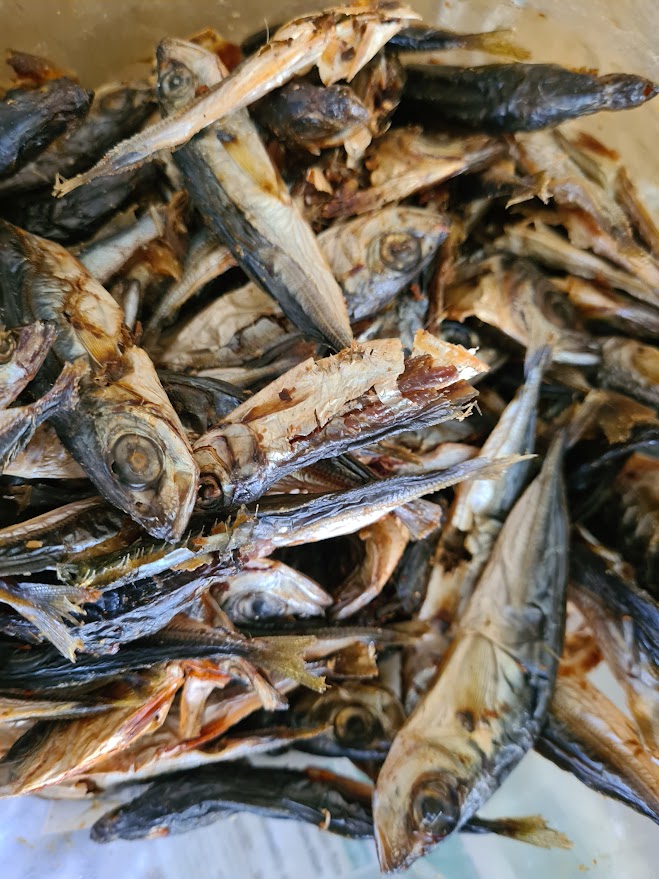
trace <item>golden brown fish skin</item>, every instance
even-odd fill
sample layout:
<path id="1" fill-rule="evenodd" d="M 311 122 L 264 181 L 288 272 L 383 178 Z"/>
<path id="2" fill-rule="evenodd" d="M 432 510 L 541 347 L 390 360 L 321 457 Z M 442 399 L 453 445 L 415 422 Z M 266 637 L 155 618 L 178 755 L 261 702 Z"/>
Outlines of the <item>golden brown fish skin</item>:
<path id="1" fill-rule="evenodd" d="M 375 832 L 381 867 L 390 872 L 410 863 L 471 818 L 534 743 L 548 710 L 563 637 L 567 571 L 568 521 L 561 475 L 562 439 L 556 439 L 539 474 L 509 514 L 435 682 L 396 737 L 379 776 L 374 799 Z"/>
<path id="2" fill-rule="evenodd" d="M 31 325 L 6 329 L 0 326 L 0 409 L 5 408 L 17 397 L 34 377 L 41 366 L 57 334 L 53 325 L 40 321 Z"/>
<path id="3" fill-rule="evenodd" d="M 586 678 L 559 674 L 547 719 L 535 747 L 545 757 L 573 774 L 591 788 L 607 796 L 614 797 L 659 824 L 659 768 L 651 750 L 644 746 L 628 718 Z"/>
<path id="4" fill-rule="evenodd" d="M 553 279 L 554 285 L 563 289 L 586 325 L 600 331 L 604 327 L 608 330 L 613 329 L 642 340 L 659 340 L 659 310 L 646 303 L 639 301 L 599 284 L 573 276 L 569 276 L 559 279 Z"/>
<path id="5" fill-rule="evenodd" d="M 247 275 L 277 300 L 286 314 L 300 329 L 339 350 L 351 344 L 352 336 L 344 299 L 310 227 L 298 209 L 271 160 L 247 111 L 243 110 L 231 114 L 175 153 L 174 160 L 181 170 L 188 190 L 208 225 L 229 248 Z M 158 47 L 159 95 L 162 110 L 167 115 L 191 100 L 198 89 L 215 85 L 227 76 L 227 71 L 216 56 L 190 42 L 168 39 Z"/>
<path id="6" fill-rule="evenodd" d="M 415 417 L 424 421 L 424 411 L 433 412 L 447 397 L 467 391 L 464 382 L 485 369 L 483 364 L 461 347 L 444 343 L 420 331 L 411 357 L 405 362 L 401 341 L 389 339 L 354 346 L 336 355 L 316 362 L 307 361 L 282 376 L 229 414 L 218 426 L 195 443 L 194 451 L 201 473 L 200 506 L 208 511 L 247 502 L 263 494 L 266 488 L 284 475 L 323 457 L 330 457 L 371 441 L 386 428 L 388 432 L 410 426 Z M 430 416 L 424 423 L 460 413 L 450 405 L 447 413 Z"/>
<path id="7" fill-rule="evenodd" d="M 196 493 L 197 471 L 184 430 L 158 380 L 148 354 L 135 346 L 122 325 L 122 311 L 113 299 L 70 253 L 57 244 L 36 237 L 4 222 L 0 226 L 1 277 L 6 313 L 18 323 L 27 319 L 52 321 L 59 332 L 38 378 L 44 392 L 64 362 L 82 357 L 89 365 L 89 375 L 80 382 L 80 402 L 71 415 L 59 412 L 51 417 L 59 436 L 106 498 L 129 514 L 152 534 L 165 539 L 175 539 L 185 530 Z"/>
<path id="8" fill-rule="evenodd" d="M 344 79 L 349 82 L 389 39 L 409 23 L 419 19 L 419 15 L 407 6 L 382 0 L 377 2 L 351 4 L 297 19 L 280 28 L 264 47 L 237 67 L 227 79 L 198 98 L 170 120 L 163 120 L 115 147 L 89 171 L 59 185 L 58 193 L 63 194 L 93 179 L 140 165 L 160 150 L 171 150 L 190 140 L 195 134 L 232 112 L 243 109 L 299 74 L 304 74 L 316 66 L 324 85 L 330 85 Z"/>

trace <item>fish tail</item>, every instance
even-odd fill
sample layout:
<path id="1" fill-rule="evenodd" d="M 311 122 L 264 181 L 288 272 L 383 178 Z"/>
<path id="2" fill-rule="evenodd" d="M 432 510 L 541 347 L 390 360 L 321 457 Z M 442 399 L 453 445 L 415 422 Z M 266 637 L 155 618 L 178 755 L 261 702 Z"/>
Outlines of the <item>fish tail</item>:
<path id="1" fill-rule="evenodd" d="M 527 60 L 530 56 L 530 52 L 515 44 L 510 38 L 514 31 L 507 29 L 503 29 L 484 33 L 464 35 L 461 45 L 464 49 L 484 51 L 494 55 L 504 56 L 518 61 Z"/>
<path id="2" fill-rule="evenodd" d="M 262 637 L 252 643 L 254 663 L 262 666 L 282 677 L 292 679 L 314 691 L 321 692 L 325 690 L 325 677 L 313 675 L 306 667 L 304 657 L 305 650 L 315 642 L 314 636 L 282 636 Z"/>
<path id="3" fill-rule="evenodd" d="M 538 815 L 515 818 L 500 818 L 496 819 L 474 818 L 468 824 L 473 825 L 476 832 L 490 832 L 539 847 L 547 849 L 552 848 L 558 848 L 567 850 L 573 847 L 572 841 L 564 834 L 548 825 L 544 818 Z"/>

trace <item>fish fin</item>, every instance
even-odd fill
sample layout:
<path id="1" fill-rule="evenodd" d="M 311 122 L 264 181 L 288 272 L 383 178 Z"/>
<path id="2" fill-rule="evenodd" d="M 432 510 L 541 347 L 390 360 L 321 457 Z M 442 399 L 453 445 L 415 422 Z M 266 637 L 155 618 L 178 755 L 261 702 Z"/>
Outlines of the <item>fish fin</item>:
<path id="1" fill-rule="evenodd" d="M 314 691 L 321 692 L 325 691 L 325 677 L 313 675 L 305 666 L 304 651 L 315 642 L 315 636 L 282 636 L 262 637 L 252 642 L 253 651 L 252 656 L 254 663 L 265 667 L 270 671 L 285 678 L 292 679 Z"/>
<path id="2" fill-rule="evenodd" d="M 464 830 L 480 833 L 489 832 L 546 849 L 557 848 L 568 850 L 573 847 L 572 841 L 563 833 L 549 826 L 541 814 L 516 818 L 499 818 L 489 819 L 476 817 L 472 818 Z"/>
<path id="3" fill-rule="evenodd" d="M 484 33 L 463 35 L 461 48 L 475 51 L 479 50 L 495 55 L 504 56 L 519 61 L 523 61 L 531 58 L 531 52 L 515 44 L 510 38 L 514 32 L 509 29 L 503 29 Z"/>
<path id="4" fill-rule="evenodd" d="M 55 646 L 57 650 L 74 663 L 77 650 L 84 648 L 81 639 L 73 637 L 65 622 L 77 622 L 73 614 L 84 614 L 78 602 L 93 600 L 93 595 L 85 593 L 81 590 L 58 586 L 41 586 L 37 584 L 25 583 L 16 588 L 6 583 L 0 585 L 0 601 L 12 607 L 22 616 L 38 628 L 42 635 Z"/>
<path id="5" fill-rule="evenodd" d="M 428 536 L 441 526 L 443 518 L 443 510 L 439 505 L 421 498 L 411 501 L 396 509 L 394 513 L 401 523 L 405 525 L 409 532 L 412 540 L 417 541 Z"/>

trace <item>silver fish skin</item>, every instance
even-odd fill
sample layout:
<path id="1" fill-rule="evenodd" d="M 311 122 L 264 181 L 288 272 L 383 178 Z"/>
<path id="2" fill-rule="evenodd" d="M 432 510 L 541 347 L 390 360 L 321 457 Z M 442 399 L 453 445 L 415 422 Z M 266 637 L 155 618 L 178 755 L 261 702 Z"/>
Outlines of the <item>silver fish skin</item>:
<path id="1" fill-rule="evenodd" d="M 194 444 L 194 455 L 201 470 L 199 506 L 206 511 L 218 510 L 253 500 L 284 475 L 323 458 L 333 457 L 400 430 L 462 416 L 476 392 L 465 382 L 486 368 L 478 359 L 459 346 L 452 346 L 420 331 L 415 339 L 411 356 L 405 360 L 401 343 L 398 339 L 381 340 L 354 346 L 338 354 L 318 361 L 308 360 L 278 378 L 233 411 Z"/>
<path id="2" fill-rule="evenodd" d="M 192 239 L 181 278 L 173 284 L 159 300 L 144 328 L 143 344 L 148 350 L 155 346 L 162 328 L 176 312 L 206 284 L 236 265 L 236 261 L 227 247 L 208 231 L 204 232 Z"/>
<path id="3" fill-rule="evenodd" d="M 0 474 L 16 455 L 25 448 L 38 426 L 56 413 L 72 411 L 78 403 L 78 386 L 81 378 L 88 368 L 84 358 L 72 364 L 66 364 L 59 377 L 50 390 L 35 402 L 7 409 L 0 410 Z"/>
<path id="4" fill-rule="evenodd" d="M 349 5 L 295 19 L 280 28 L 269 42 L 235 69 L 231 75 L 185 107 L 172 118 L 153 125 L 138 135 L 119 144 L 90 170 L 57 186 L 57 193 L 62 195 L 96 178 L 138 166 L 161 150 L 171 150 L 187 142 L 197 133 L 231 113 L 243 109 L 289 81 L 296 75 L 306 73 L 316 66 L 324 86 L 343 80 L 349 82 L 393 36 L 409 24 L 419 20 L 419 14 L 405 5 L 376 1 Z M 337 44 L 343 51 L 332 51 Z"/>
<path id="5" fill-rule="evenodd" d="M 6 329 L 0 327 L 0 409 L 6 408 L 19 395 L 38 372 L 54 340 L 56 334 L 55 327 L 40 320 L 31 325 Z"/>
<path id="6" fill-rule="evenodd" d="M 294 203 L 283 181 L 276 170 L 247 111 L 243 110 L 228 116 L 174 154 L 174 160 L 183 173 L 187 188 L 208 225 L 229 248 L 247 275 L 273 296 L 293 323 L 305 332 L 326 342 L 336 350 L 350 346 L 352 335 L 344 299 L 310 227 Z M 184 41 L 168 39 L 158 47 L 159 86 L 158 91 L 162 110 L 167 115 L 192 100 L 197 88 L 214 86 L 227 76 L 226 69 L 215 55 L 200 47 Z"/>
<path id="7" fill-rule="evenodd" d="M 0 226 L 0 287 L 5 311 L 14 324 L 43 320 L 53 322 L 59 333 L 38 376 L 40 390 L 46 393 L 64 363 L 83 357 L 91 368 L 80 384 L 80 401 L 72 413 L 54 412 L 50 418 L 61 439 L 103 495 L 155 536 L 174 540 L 182 534 L 191 513 L 197 486 L 197 471 L 184 430 L 159 381 L 147 353 L 136 347 L 122 326 L 122 311 L 111 296 L 65 248 L 1 221 Z"/>
<path id="8" fill-rule="evenodd" d="M 401 869 L 468 821 L 482 806 L 534 743 L 547 713 L 562 645 L 567 577 L 568 522 L 561 470 L 563 439 L 559 436 L 550 450 L 539 475 L 519 499 L 507 519 L 434 683 L 397 735 L 378 778 L 374 801 L 375 832 L 381 868 L 386 871 Z"/>

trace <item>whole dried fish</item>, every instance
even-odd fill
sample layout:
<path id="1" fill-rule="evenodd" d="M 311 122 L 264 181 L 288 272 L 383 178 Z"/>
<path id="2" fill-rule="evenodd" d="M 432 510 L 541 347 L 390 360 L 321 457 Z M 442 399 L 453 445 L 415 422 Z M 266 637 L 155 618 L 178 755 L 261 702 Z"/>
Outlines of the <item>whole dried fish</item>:
<path id="1" fill-rule="evenodd" d="M 503 527 L 435 683 L 396 737 L 378 779 L 374 800 L 374 817 L 380 865 L 387 870 L 398 869 L 468 821 L 534 743 L 548 709 L 563 633 L 562 617 L 567 577 L 567 523 L 561 473 L 562 439 L 558 438 L 546 459 L 542 471 L 512 510 Z M 506 590 L 505 600 L 501 595 L 502 583 Z"/>
<path id="2" fill-rule="evenodd" d="M 590 72 L 573 71 L 555 64 L 491 64 L 475 67 L 454 67 L 446 65 L 411 65 L 406 67 L 404 102 L 406 118 L 424 124 L 457 124 L 482 131 L 499 132 L 528 131 L 556 126 L 565 121 L 604 110 L 626 110 L 640 105 L 659 94 L 659 86 L 642 77 L 620 73 L 598 76 Z"/>

